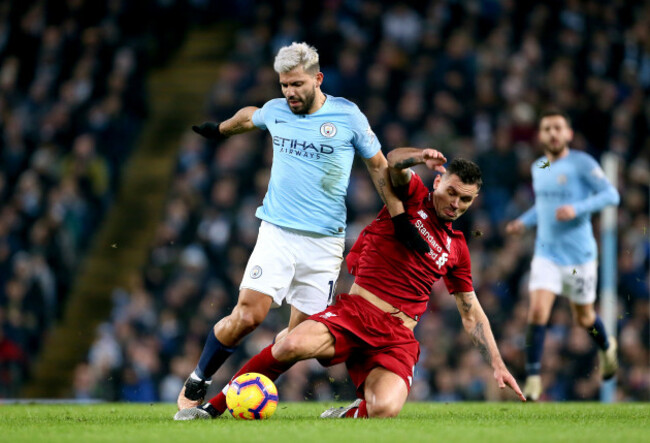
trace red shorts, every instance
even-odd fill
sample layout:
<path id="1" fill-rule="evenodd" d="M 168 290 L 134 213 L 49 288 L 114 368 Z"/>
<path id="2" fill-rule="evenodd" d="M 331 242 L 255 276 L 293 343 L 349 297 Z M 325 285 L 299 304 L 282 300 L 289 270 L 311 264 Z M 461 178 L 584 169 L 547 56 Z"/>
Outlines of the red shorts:
<path id="1" fill-rule="evenodd" d="M 349 374 L 358 391 L 361 395 L 363 384 L 371 370 L 377 367 L 382 367 L 402 377 L 410 391 L 414 367 L 418 360 L 420 351 L 419 344 L 411 330 L 404 326 L 400 319 L 381 310 L 358 295 L 338 294 L 336 303 L 323 311 L 308 318 L 324 324 L 335 338 L 335 356 L 330 360 L 320 362 L 327 367 L 345 361 Z"/>

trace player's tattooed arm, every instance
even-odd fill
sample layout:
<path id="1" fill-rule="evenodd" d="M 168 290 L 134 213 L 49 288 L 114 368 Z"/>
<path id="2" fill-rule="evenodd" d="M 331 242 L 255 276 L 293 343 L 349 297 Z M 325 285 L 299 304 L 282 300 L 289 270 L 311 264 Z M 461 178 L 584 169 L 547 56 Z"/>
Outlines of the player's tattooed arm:
<path id="1" fill-rule="evenodd" d="M 487 342 L 484 331 L 483 323 L 479 322 L 476 326 L 472 332 L 472 339 L 474 343 L 479 349 L 479 350 L 486 360 L 491 366 L 492 362 L 492 357 L 488 349 Z"/>
<path id="2" fill-rule="evenodd" d="M 525 401 L 525 398 L 513 376 L 509 372 L 501 357 L 487 317 L 473 291 L 472 292 L 458 293 L 454 294 L 459 312 L 462 318 L 463 325 L 465 329 L 470 335 L 484 357 L 492 367 L 494 371 L 493 375 L 499 387 L 503 389 L 507 386 L 511 388 L 517 395 L 521 401 Z"/>
<path id="3" fill-rule="evenodd" d="M 380 197 L 385 204 L 389 212 L 392 217 L 405 212 L 404 206 L 401 200 L 394 193 L 393 187 L 389 181 L 388 166 L 387 161 L 382 152 L 380 151 L 372 157 L 364 160 L 371 177 L 373 183 Z"/>
<path id="4" fill-rule="evenodd" d="M 219 129 L 222 135 L 227 137 L 257 129 L 252 120 L 254 112 L 259 108 L 252 106 L 242 108 L 238 111 L 229 119 L 224 121 L 219 125 Z"/>
<path id="5" fill-rule="evenodd" d="M 404 147 L 395 149 L 388 153 L 388 161 L 391 180 L 394 186 L 401 186 L 410 182 L 411 174 L 410 167 L 420 164 L 424 164 L 430 169 L 443 173 L 446 172 L 443 164 L 447 161 L 443 154 L 434 149 L 424 149 Z"/>
<path id="6" fill-rule="evenodd" d="M 493 366 L 499 365 L 503 365 L 498 349 L 487 318 L 474 292 L 454 293 L 456 299 L 457 307 L 461 316 L 465 330 L 469 333 L 473 341 L 488 363 Z"/>
<path id="7" fill-rule="evenodd" d="M 386 189 L 387 183 L 386 178 L 380 177 L 377 183 L 377 190 L 382 201 L 386 203 L 385 187 Z"/>
<path id="8" fill-rule="evenodd" d="M 410 182 L 411 176 L 411 170 L 408 168 L 422 163 L 421 158 L 422 149 L 412 148 L 398 148 L 388 153 L 387 157 L 388 161 L 390 177 L 393 186 L 403 186 Z"/>
<path id="9" fill-rule="evenodd" d="M 394 168 L 399 169 L 404 169 L 409 168 L 418 164 L 421 164 L 422 162 L 421 158 L 417 158 L 414 156 L 410 156 L 412 157 L 405 158 L 395 163 Z M 422 156 L 417 156 L 420 157 Z"/>
<path id="10" fill-rule="evenodd" d="M 472 293 L 462 293 L 462 297 L 460 300 L 462 310 L 464 313 L 468 313 L 471 309 L 473 300 L 477 297 Z"/>

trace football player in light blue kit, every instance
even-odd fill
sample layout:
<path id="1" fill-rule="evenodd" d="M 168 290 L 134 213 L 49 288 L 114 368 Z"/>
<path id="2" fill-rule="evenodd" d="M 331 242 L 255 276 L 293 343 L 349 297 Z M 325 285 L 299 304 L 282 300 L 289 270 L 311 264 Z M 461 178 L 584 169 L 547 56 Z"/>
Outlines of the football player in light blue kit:
<path id="1" fill-rule="evenodd" d="M 506 226 L 506 233 L 521 233 L 527 228 L 537 226 L 534 256 L 531 265 L 529 289 L 530 301 L 526 347 L 526 365 L 527 377 L 523 394 L 530 400 L 538 400 L 543 391 L 540 373 L 544 336 L 556 294 L 564 295 L 569 298 L 574 321 L 587 330 L 599 348 L 600 370 L 603 380 L 613 377 L 618 366 L 615 339 L 608 336 L 600 317 L 596 313 L 594 307 L 597 285 L 597 247 L 592 228 L 591 215 L 609 205 L 618 205 L 620 195 L 607 179 L 598 163 L 589 155 L 583 152 L 571 151 L 568 146 L 573 136 L 568 117 L 559 111 L 548 111 L 542 115 L 539 125 L 539 140 L 543 146 L 545 155 L 532 164 L 532 177 L 535 196 L 535 205 Z"/>
<path id="2" fill-rule="evenodd" d="M 256 245 L 247 265 L 240 287 L 238 302 L 231 314 L 221 319 L 207 339 L 197 367 L 186 381 L 178 399 L 179 410 L 199 405 L 205 395 L 211 377 L 232 353 L 237 344 L 263 321 L 272 305 L 278 306 L 285 300 L 291 305 L 290 330 L 311 315 L 324 310 L 332 298 L 343 256 L 347 212 L 345 202 L 354 155 L 359 154 L 365 162 L 376 189 L 392 215 L 396 233 L 404 243 L 421 253 L 429 252 L 428 246 L 408 220 L 403 205 L 390 188 L 387 162 L 380 145 L 367 120 L 355 104 L 345 99 L 326 95 L 320 89 L 323 79 L 316 50 L 303 42 L 280 48 L 274 63 L 284 98 L 272 99 L 261 108 L 251 106 L 240 109 L 233 117 L 218 124 L 209 122 L 192 128 L 199 134 L 216 141 L 256 129 L 267 129 L 272 137 L 273 157 L 270 182 L 262 205 L 257 209 L 256 216 L 262 220 Z"/>

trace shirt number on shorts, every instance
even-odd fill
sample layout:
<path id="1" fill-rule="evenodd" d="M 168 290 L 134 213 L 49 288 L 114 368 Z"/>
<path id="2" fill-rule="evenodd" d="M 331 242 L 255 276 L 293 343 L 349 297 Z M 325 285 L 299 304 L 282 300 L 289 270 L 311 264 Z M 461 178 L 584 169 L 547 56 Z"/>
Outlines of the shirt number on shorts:
<path id="1" fill-rule="evenodd" d="M 329 287 L 328 296 L 328 300 L 327 304 L 329 305 L 332 301 L 334 292 L 334 281 L 332 280 L 331 279 L 328 283 Z"/>
<path id="2" fill-rule="evenodd" d="M 576 283 L 575 290 L 576 294 L 580 296 L 583 295 L 584 292 L 585 280 L 584 278 L 579 277 L 577 278 L 576 279 Z"/>
<path id="3" fill-rule="evenodd" d="M 594 278 L 589 278 L 577 277 L 575 280 L 575 287 L 574 285 L 575 294 L 579 296 L 583 296 L 587 291 L 587 293 L 593 291 L 594 282 Z"/>

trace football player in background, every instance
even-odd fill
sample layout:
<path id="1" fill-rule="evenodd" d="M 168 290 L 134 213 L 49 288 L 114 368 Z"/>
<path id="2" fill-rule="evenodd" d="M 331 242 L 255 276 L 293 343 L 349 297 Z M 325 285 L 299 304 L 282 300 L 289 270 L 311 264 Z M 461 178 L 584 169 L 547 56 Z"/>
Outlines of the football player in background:
<path id="1" fill-rule="evenodd" d="M 523 402 L 524 396 L 501 358 L 487 318 L 475 294 L 472 283 L 470 254 L 463 234 L 453 229 L 451 223 L 465 212 L 475 200 L 482 183 L 480 168 L 471 161 L 454 159 L 443 174 L 436 177 L 432 193 L 409 167 L 423 163 L 433 170 L 444 171 L 445 157 L 434 149 L 398 148 L 388 154 L 390 176 L 397 195 L 403 200 L 406 212 L 430 247 L 429 254 L 421 255 L 407 248 L 396 239 L 387 209 L 383 208 L 376 219 L 362 231 L 346 259 L 348 268 L 355 280 L 348 294 L 338 294 L 336 303 L 297 326 L 283 338 L 254 356 L 235 376 L 249 372 L 261 373 L 273 380 L 299 360 L 318 358 L 325 366 L 345 362 L 351 378 L 357 389 L 358 400 L 346 407 L 329 409 L 320 416 L 326 418 L 394 417 L 398 415 L 407 399 L 420 348 L 412 332 L 426 308 L 433 283 L 442 278 L 455 299 L 464 327 L 494 370 L 494 377 L 501 389 L 509 386 Z M 178 411 L 176 420 L 210 419 L 219 415 L 226 410 L 225 390 L 202 406 Z"/>
<path id="2" fill-rule="evenodd" d="M 543 390 L 540 372 L 544 337 L 556 294 L 568 296 L 574 321 L 587 331 L 599 348 L 600 370 L 603 379 L 614 377 L 618 365 L 615 339 L 609 336 L 594 308 L 597 286 L 597 247 L 591 223 L 591 214 L 609 205 L 618 205 L 620 195 L 607 179 L 598 163 L 587 153 L 570 150 L 568 145 L 574 137 L 569 118 L 560 111 L 553 110 L 542 114 L 539 124 L 539 139 L 545 154 L 532 165 L 532 177 L 536 203 L 521 216 L 505 225 L 508 234 L 521 234 L 528 228 L 537 226 L 535 250 L 531 265 L 529 288 L 530 300 L 526 346 L 526 367 L 527 377 L 524 387 L 524 393 L 527 398 L 534 401 L 539 399 Z"/>
<path id="3" fill-rule="evenodd" d="M 428 252 L 428 246 L 408 220 L 401 202 L 393 193 L 389 180 L 387 162 L 380 145 L 367 120 L 355 104 L 343 98 L 329 96 L 320 91 L 323 79 L 316 50 L 304 43 L 294 43 L 279 50 L 274 63 L 284 98 L 270 100 L 261 108 L 251 106 L 240 109 L 233 117 L 220 123 L 208 122 L 193 127 L 194 131 L 211 140 L 220 141 L 230 136 L 258 129 L 267 129 L 272 136 L 273 156 L 270 182 L 262 205 L 257 209 L 256 216 L 262 220 L 256 245 L 250 257 L 242 280 L 237 304 L 231 314 L 221 319 L 208 336 L 197 366 L 185 383 L 177 402 L 179 410 L 199 405 L 203 400 L 212 376 L 233 352 L 240 341 L 263 321 L 272 305 L 279 306 L 285 299 L 291 307 L 289 331 L 312 314 L 322 311 L 332 299 L 343 256 L 347 213 L 345 201 L 354 156 L 357 152 L 364 160 L 376 189 L 393 217 L 391 226 L 403 242 L 423 254 Z"/>

